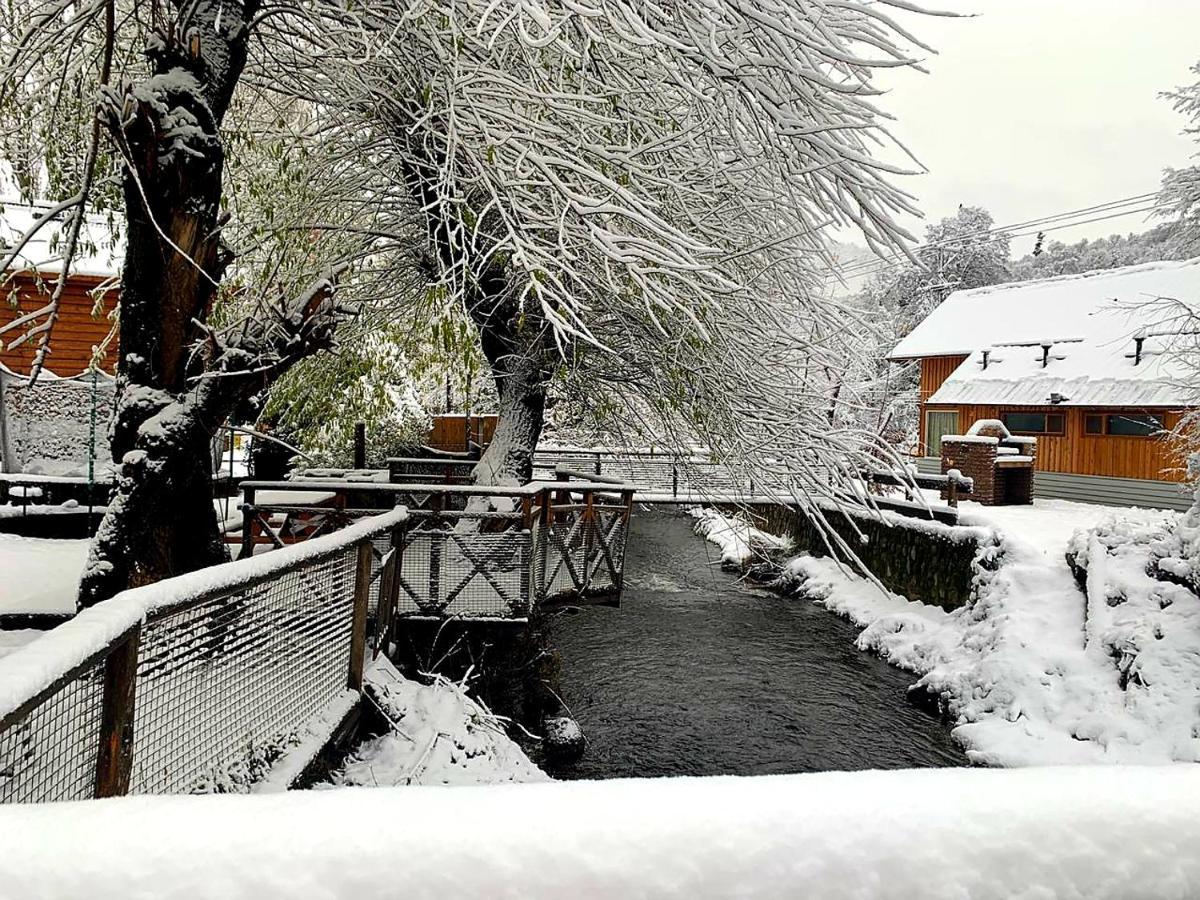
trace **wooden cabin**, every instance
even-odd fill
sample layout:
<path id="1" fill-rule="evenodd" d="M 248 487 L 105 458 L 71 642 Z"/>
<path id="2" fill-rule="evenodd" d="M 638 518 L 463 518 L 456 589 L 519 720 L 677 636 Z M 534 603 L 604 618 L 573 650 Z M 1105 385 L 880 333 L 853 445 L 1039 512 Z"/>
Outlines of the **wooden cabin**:
<path id="1" fill-rule="evenodd" d="M 920 360 L 918 468 L 935 471 L 943 436 L 964 434 L 977 420 L 999 420 L 1014 434 L 1038 437 L 1035 495 L 1114 504 L 1186 508 L 1191 495 L 1182 488 L 1186 470 L 1176 441 L 1168 434 L 1200 399 L 1188 383 L 1197 377 L 1188 371 L 1185 358 L 1197 345 L 1195 336 L 1185 335 L 1158 297 L 1200 301 L 1200 259 L 1181 262 L 1164 262 L 956 292 L 950 296 L 892 350 L 891 360 Z"/>
<path id="2" fill-rule="evenodd" d="M 95 347 L 101 347 L 114 325 L 111 314 L 117 303 L 116 285 L 121 259 L 119 247 L 111 247 L 103 221 L 92 217 L 83 230 L 84 248 L 72 268 L 60 305 L 59 316 L 53 330 L 46 370 L 60 377 L 74 377 L 89 369 Z M 26 245 L 16 266 L 7 273 L 0 294 L 0 327 L 47 305 L 61 270 L 55 247 L 61 244 L 60 223 L 51 223 Z M 42 211 L 37 207 L 0 200 L 0 251 L 14 244 Z M 15 374 L 28 374 L 37 348 L 37 337 L 9 350 L 28 326 L 21 326 L 0 336 L 0 364 Z M 102 356 L 100 370 L 110 374 L 115 372 L 118 348 L 115 334 Z"/>

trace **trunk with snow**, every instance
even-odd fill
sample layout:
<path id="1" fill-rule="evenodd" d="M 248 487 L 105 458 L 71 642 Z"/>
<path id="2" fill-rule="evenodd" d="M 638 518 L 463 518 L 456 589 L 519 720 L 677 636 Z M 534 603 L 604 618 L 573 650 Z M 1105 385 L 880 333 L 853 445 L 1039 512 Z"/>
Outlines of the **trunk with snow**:
<path id="1" fill-rule="evenodd" d="M 497 485 L 525 484 L 532 478 L 534 452 L 544 424 L 547 389 L 551 374 L 552 347 L 547 345 L 549 331 L 541 315 L 520 310 L 510 299 L 474 303 L 471 314 L 480 334 L 482 350 L 491 367 L 497 390 L 499 406 L 497 427 L 490 443 L 473 472 L 473 479 L 476 484 Z"/>
<path id="2" fill-rule="evenodd" d="M 113 457 L 123 466 L 116 493 L 93 543 L 79 593 L 80 604 L 91 605 L 124 590 L 227 560 L 212 501 L 212 437 L 244 398 L 262 389 L 293 362 L 329 344 L 332 314 L 328 280 L 280 311 L 278 321 L 249 320 L 234 338 L 221 337 L 205 324 L 230 255 L 220 241 L 220 208 L 224 151 L 219 130 L 245 63 L 250 24 L 259 9 L 258 1 L 190 0 L 181 2 L 175 27 L 147 47 L 152 76 L 105 94 L 98 114 L 127 162 L 124 186 L 128 236 L 122 279 L 118 394 L 111 434 Z"/>
<path id="3" fill-rule="evenodd" d="M 128 234 L 121 286 L 121 321 L 117 400 L 111 435 L 113 458 L 123 464 L 116 494 L 95 538 L 80 590 L 80 603 L 88 606 L 123 590 L 226 560 L 212 501 L 210 437 L 223 419 L 222 410 L 201 410 L 188 400 L 189 379 L 203 367 L 194 346 L 228 259 L 220 245 L 218 220 L 224 152 L 218 129 L 245 61 L 249 21 L 257 5 L 200 0 L 172 34 L 146 48 L 153 74 L 144 80 L 111 93 L 101 107 L 102 120 L 126 158 L 124 187 Z"/>

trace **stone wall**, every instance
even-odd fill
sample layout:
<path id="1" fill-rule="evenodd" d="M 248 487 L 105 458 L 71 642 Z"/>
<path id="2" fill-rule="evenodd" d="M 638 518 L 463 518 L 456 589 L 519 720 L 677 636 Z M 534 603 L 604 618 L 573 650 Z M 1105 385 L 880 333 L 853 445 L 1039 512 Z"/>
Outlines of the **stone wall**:
<path id="1" fill-rule="evenodd" d="M 971 596 L 972 586 L 980 567 L 992 568 L 999 548 L 995 531 L 981 526 L 945 525 L 940 523 L 906 518 L 886 513 L 880 518 L 829 511 L 827 515 L 828 524 L 853 550 L 862 566 L 849 562 L 850 568 L 867 569 L 889 590 L 911 600 L 938 606 L 949 611 L 965 605 Z M 810 518 L 796 508 L 774 505 L 751 508 L 756 526 L 771 533 L 789 536 L 794 543 L 794 551 L 819 556 L 831 555 L 822 531 Z"/>

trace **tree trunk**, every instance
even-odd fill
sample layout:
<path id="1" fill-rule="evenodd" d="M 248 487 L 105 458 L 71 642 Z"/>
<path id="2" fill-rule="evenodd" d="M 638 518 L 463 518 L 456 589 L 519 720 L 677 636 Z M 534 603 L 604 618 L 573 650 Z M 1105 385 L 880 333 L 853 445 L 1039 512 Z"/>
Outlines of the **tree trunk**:
<path id="1" fill-rule="evenodd" d="M 543 429 L 548 379 L 545 368 L 537 359 L 515 356 L 509 358 L 502 366 L 492 365 L 499 398 L 498 421 L 493 438 L 472 473 L 476 484 L 523 484 L 532 479 L 533 454 Z"/>
<path id="2" fill-rule="evenodd" d="M 547 390 L 550 379 L 553 347 L 549 344 L 549 328 L 539 314 L 519 309 L 511 300 L 503 299 L 506 281 L 497 277 L 482 301 L 473 304 L 470 313 L 480 333 L 482 350 L 491 367 L 499 402 L 497 427 L 490 443 L 473 471 L 473 481 L 478 484 L 497 485 L 520 485 L 532 479 L 533 455 L 544 425 Z"/>
<path id="3" fill-rule="evenodd" d="M 219 127 L 245 63 L 248 27 L 259 6 L 257 0 L 229 3 L 218 0 L 188 0 L 171 34 L 147 49 L 152 76 L 109 94 L 102 103 L 99 116 L 126 158 L 124 189 L 128 236 L 121 285 L 121 321 L 117 400 L 111 435 L 113 458 L 123 465 L 116 493 L 94 540 L 80 589 L 80 604 L 91 605 L 126 589 L 227 560 L 212 503 L 211 439 L 237 401 L 235 397 L 199 404 L 195 378 L 212 358 L 204 350 L 205 321 L 229 257 L 220 244 L 219 207 L 224 156 Z M 250 386 L 230 383 L 231 394 Z"/>

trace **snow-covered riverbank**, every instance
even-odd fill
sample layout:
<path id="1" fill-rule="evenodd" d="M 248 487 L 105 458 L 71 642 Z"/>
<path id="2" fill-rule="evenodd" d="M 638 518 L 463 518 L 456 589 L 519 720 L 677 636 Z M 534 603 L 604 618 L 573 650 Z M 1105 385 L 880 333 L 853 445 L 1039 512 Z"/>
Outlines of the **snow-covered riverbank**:
<path id="1" fill-rule="evenodd" d="M 393 727 L 388 733 L 364 742 L 330 781 L 333 787 L 377 787 L 419 785 L 477 785 L 550 781 L 505 732 L 503 721 L 469 697 L 463 687 L 440 677 L 427 685 L 404 678 L 383 658 L 374 663 L 367 676 L 367 692 Z"/>
<path id="2" fill-rule="evenodd" d="M 920 676 L 916 687 L 938 697 L 952 722 L 954 735 L 975 763 L 1006 766 L 1077 763 L 1162 763 L 1200 760 L 1200 721 L 1194 703 L 1162 701 L 1163 697 L 1198 696 L 1188 641 L 1180 639 L 1163 650 L 1172 660 L 1157 667 L 1158 683 L 1131 690 L 1109 645 L 1087 641 L 1085 599 L 1064 559 L 1063 510 L 1055 509 L 1054 539 L 1042 534 L 1035 544 L 999 526 L 999 567 L 978 567 L 974 595 L 965 607 L 950 613 L 905 599 L 845 570 L 832 560 L 799 555 L 784 564 L 778 588 L 824 606 L 862 626 L 858 646 Z M 706 510 L 698 520 L 698 530 L 722 547 L 725 558 L 737 558 L 750 545 L 765 539 L 721 514 Z M 1172 522 L 1171 514 L 1130 510 L 1122 513 L 1134 522 Z M 1180 588 L 1176 616 L 1200 603 L 1195 595 Z M 1136 616 L 1136 603 L 1124 612 Z M 1023 528 L 1032 538 L 1040 532 Z"/>

